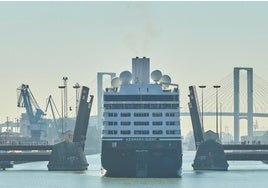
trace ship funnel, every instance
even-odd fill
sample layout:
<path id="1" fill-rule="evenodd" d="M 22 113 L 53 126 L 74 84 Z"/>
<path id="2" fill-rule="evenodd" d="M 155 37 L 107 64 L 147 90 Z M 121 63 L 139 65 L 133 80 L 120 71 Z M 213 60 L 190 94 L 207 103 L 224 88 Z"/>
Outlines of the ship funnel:
<path id="1" fill-rule="evenodd" d="M 135 84 L 149 84 L 150 70 L 150 59 L 145 57 L 141 58 L 135 57 L 137 58 L 132 58 L 132 83 Z"/>

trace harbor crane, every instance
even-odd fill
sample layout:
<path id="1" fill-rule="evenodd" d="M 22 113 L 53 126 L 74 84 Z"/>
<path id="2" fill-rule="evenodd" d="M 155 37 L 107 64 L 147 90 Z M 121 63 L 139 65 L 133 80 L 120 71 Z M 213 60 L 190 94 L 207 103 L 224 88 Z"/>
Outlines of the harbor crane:
<path id="1" fill-rule="evenodd" d="M 45 112 L 47 112 L 49 106 L 50 106 L 51 112 L 53 117 L 54 125 L 57 129 L 58 127 L 57 120 L 55 119 L 57 119 L 55 115 L 55 111 L 58 117 L 60 117 L 59 111 L 58 110 L 53 99 L 51 95 L 48 97 L 48 98 L 46 107 Z"/>
<path id="2" fill-rule="evenodd" d="M 46 131 L 46 127 L 44 121 L 42 121 L 42 116 L 46 115 L 45 114 L 40 108 L 36 100 L 29 87 L 29 85 L 23 84 L 18 88 L 17 87 L 18 94 L 18 98 L 17 107 L 21 107 L 26 109 L 26 112 L 29 120 L 30 126 L 31 136 L 33 140 L 40 140 L 41 135 L 42 131 Z"/>

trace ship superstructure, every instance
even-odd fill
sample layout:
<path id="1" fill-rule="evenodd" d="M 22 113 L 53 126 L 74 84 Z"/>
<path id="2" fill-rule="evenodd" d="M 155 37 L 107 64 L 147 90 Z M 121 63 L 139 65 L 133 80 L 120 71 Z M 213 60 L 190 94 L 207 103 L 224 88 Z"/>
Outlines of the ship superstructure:
<path id="1" fill-rule="evenodd" d="M 169 75 L 162 75 L 161 71 L 156 70 L 151 73 L 152 83 L 150 83 L 150 58 L 132 58 L 132 73 L 128 71 L 122 72 L 119 77 L 113 78 L 111 82 L 112 87 L 105 89 L 103 97 L 103 109 L 102 154 L 101 158 L 103 167 L 106 171 L 106 176 L 137 177 L 171 177 L 180 176 L 182 159 L 181 142 L 179 90 L 177 84 L 172 84 Z"/>

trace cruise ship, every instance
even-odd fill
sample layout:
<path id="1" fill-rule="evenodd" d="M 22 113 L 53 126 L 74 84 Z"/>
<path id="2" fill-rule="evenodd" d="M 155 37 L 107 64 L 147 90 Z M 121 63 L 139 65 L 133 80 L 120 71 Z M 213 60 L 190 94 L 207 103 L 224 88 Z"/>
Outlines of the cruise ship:
<path id="1" fill-rule="evenodd" d="M 177 84 L 171 83 L 171 78 L 167 75 L 162 75 L 161 70 L 156 70 L 150 73 L 150 59 L 145 57 L 141 58 L 137 57 L 132 59 L 132 72 L 128 71 L 121 72 L 120 76 L 111 78 L 111 88 L 105 88 L 103 94 L 103 119 L 102 142 L 102 150 L 101 157 L 102 167 L 105 171 L 105 176 L 116 177 L 181 177 L 182 156 L 180 118 L 179 88 Z"/>

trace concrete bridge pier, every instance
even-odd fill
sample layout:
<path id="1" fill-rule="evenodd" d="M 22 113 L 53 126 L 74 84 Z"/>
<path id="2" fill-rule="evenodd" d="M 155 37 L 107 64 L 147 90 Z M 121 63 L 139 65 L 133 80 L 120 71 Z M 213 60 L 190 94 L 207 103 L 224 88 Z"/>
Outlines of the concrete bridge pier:
<path id="1" fill-rule="evenodd" d="M 90 100 L 88 103 L 89 88 L 83 86 L 81 91 L 80 102 L 76 119 L 75 130 L 74 129 L 73 141 L 65 141 L 61 143 L 54 145 L 52 151 L 49 161 L 49 163 L 47 166 L 49 171 L 50 170 L 87 170 L 88 165 L 84 151 L 85 144 L 88 125 L 91 108 L 93 100 L 93 95 L 90 96 Z"/>

